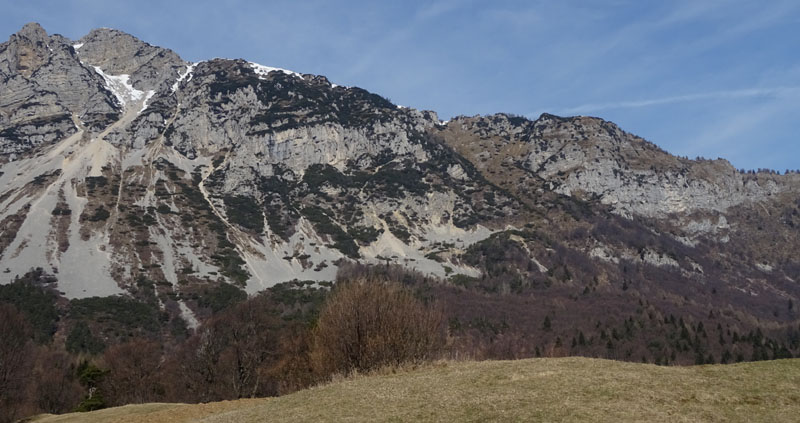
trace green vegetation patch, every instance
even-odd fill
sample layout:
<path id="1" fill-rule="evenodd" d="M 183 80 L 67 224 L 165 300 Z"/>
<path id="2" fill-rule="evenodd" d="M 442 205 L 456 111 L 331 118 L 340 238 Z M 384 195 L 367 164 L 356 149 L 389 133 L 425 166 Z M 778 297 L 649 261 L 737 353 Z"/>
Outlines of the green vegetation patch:
<path id="1" fill-rule="evenodd" d="M 203 291 L 203 293 L 198 300 L 198 304 L 202 307 L 210 309 L 215 313 L 218 312 L 247 299 L 247 295 L 245 291 L 229 284 L 224 283 Z"/>
<path id="2" fill-rule="evenodd" d="M 26 319 L 34 329 L 34 339 L 40 343 L 48 343 L 55 332 L 57 323 L 59 319 L 58 311 L 56 307 L 57 295 L 52 291 L 34 284 L 27 280 L 28 275 L 7 285 L 0 285 L 0 302 L 10 303 L 25 315 Z"/>
<path id="3" fill-rule="evenodd" d="M 149 332 L 155 332 L 159 330 L 159 321 L 158 310 L 153 306 L 125 297 L 109 296 L 111 297 L 93 297 L 81 299 L 74 299 L 70 301 L 69 316 L 74 319 L 81 319 L 101 323 L 117 324 L 126 329 L 142 329 Z"/>
<path id="4" fill-rule="evenodd" d="M 312 281 L 291 281 L 293 282 L 280 283 L 268 289 L 266 295 L 270 296 L 271 300 L 278 304 L 281 311 L 282 318 L 287 321 L 299 321 L 308 324 L 312 324 L 316 319 L 328 293 L 328 289 L 315 287 L 316 282 Z"/>
<path id="5" fill-rule="evenodd" d="M 360 243 L 365 244 L 365 245 L 377 241 L 378 237 L 383 233 L 383 229 L 379 229 L 372 227 L 361 226 L 357 226 L 352 228 L 348 231 L 352 237 Z"/>
<path id="6" fill-rule="evenodd" d="M 106 186 L 108 182 L 107 178 L 103 176 L 97 176 L 95 177 L 89 176 L 85 178 L 86 188 L 91 191 L 97 188 L 101 188 Z"/>
<path id="7" fill-rule="evenodd" d="M 94 210 L 93 214 L 87 218 L 90 221 L 94 222 L 99 221 L 103 221 L 107 220 L 110 216 L 110 211 L 106 210 L 102 205 L 100 206 Z"/>
<path id="8" fill-rule="evenodd" d="M 309 206 L 302 209 L 301 212 L 314 226 L 319 233 L 331 236 L 334 242 L 333 247 L 339 250 L 348 257 L 357 258 L 359 257 L 358 247 L 355 242 L 352 236 L 346 232 L 339 226 L 332 221 L 325 209 L 317 206 Z"/>
<path id="9" fill-rule="evenodd" d="M 250 276 L 249 272 L 245 269 L 246 263 L 234 248 L 226 244 L 226 246 L 215 253 L 211 257 L 215 265 L 219 267 L 221 273 L 230 279 L 235 283 L 241 286 L 245 285 Z"/>
<path id="10" fill-rule="evenodd" d="M 68 334 L 65 344 L 67 351 L 77 354 L 80 353 L 87 353 L 92 355 L 96 355 L 102 352 L 106 347 L 105 343 L 94 335 L 88 325 L 82 321 L 78 321 L 72 328 Z"/>
<path id="11" fill-rule="evenodd" d="M 261 234 L 264 230 L 264 218 L 262 209 L 259 205 L 253 198 L 245 196 L 227 196 L 223 198 L 226 208 L 226 213 L 229 221 L 251 231 Z"/>

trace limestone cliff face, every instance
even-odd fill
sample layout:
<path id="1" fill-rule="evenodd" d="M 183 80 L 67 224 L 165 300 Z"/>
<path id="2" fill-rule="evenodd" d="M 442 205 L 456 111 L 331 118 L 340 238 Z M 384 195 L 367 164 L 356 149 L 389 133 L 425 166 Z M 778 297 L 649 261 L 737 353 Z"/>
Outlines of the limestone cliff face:
<path id="1" fill-rule="evenodd" d="M 52 143 L 74 133 L 80 124 L 94 130 L 100 130 L 119 118 L 119 106 L 113 101 L 113 96 L 106 88 L 102 77 L 89 67 L 82 64 L 70 42 L 62 36 L 48 36 L 42 27 L 34 23 L 26 25 L 20 32 L 11 36 L 8 42 L 0 44 L 0 142 L 0 160 L 7 160 L 13 154 L 19 154 L 40 145 Z"/>
<path id="2" fill-rule="evenodd" d="M 162 281 L 154 295 L 194 291 L 210 283 L 234 282 L 253 292 L 276 283 L 294 279 L 331 280 L 341 259 L 381 263 L 391 260 L 441 277 L 456 268 L 460 273 L 477 275 L 479 270 L 459 264 L 457 252 L 488 235 L 516 210 L 515 200 L 485 184 L 477 171 L 429 133 L 440 122 L 434 113 L 398 107 L 381 97 L 358 88 L 336 86 L 325 78 L 269 68 L 241 60 L 217 59 L 199 63 L 185 63 L 174 53 L 111 29 L 95 30 L 76 43 L 59 36 L 48 37 L 39 25 L 30 25 L 6 43 L 6 73 L 25 87 L 8 86 L 7 95 L 44 101 L 64 121 L 62 127 L 46 127 L 47 139 L 21 133 L 25 124 L 4 120 L 6 163 L 0 178 L 4 190 L 0 207 L 5 225 L 0 262 L 13 275 L 39 265 L 61 275 L 61 286 L 68 296 L 104 295 L 122 290 L 140 296 L 141 280 Z M 91 121 L 92 113 L 106 106 L 105 120 Z M 496 201 L 488 206 L 475 201 L 490 193 Z M 33 119 L 45 118 L 45 111 L 29 109 Z M 28 49 L 21 66 L 15 49 Z"/>
<path id="3" fill-rule="evenodd" d="M 342 262 L 395 263 L 438 277 L 458 276 L 457 281 L 501 281 L 505 288 L 570 281 L 563 256 L 580 266 L 648 266 L 699 286 L 723 279 L 742 292 L 760 292 L 760 299 L 794 295 L 796 288 L 780 285 L 797 277 L 791 256 L 768 247 L 776 242 L 800 246 L 794 225 L 800 226 L 798 175 L 740 174 L 724 160 L 696 161 L 675 157 L 612 124 L 595 118 L 543 116 L 534 121 L 513 116 L 458 117 L 445 124 L 432 112 L 399 107 L 380 96 L 355 87 L 338 86 L 323 78 L 226 58 L 188 64 L 175 53 L 111 29 L 94 30 L 77 42 L 49 34 L 31 23 L 0 46 L 0 267 L 11 277 L 38 266 L 58 276 L 59 287 L 69 298 L 124 293 L 187 314 L 197 307 L 197 297 L 211 285 L 233 283 L 252 292 L 289 280 L 331 281 Z"/>
<path id="4" fill-rule="evenodd" d="M 180 73 L 187 64 L 174 52 L 168 49 L 153 46 L 123 32 L 113 29 L 103 28 L 93 30 L 78 41 L 75 47 L 82 61 L 93 66 L 97 66 L 107 73 L 113 75 L 129 75 L 129 82 L 135 89 L 146 92 L 152 90 L 159 92 L 164 91 L 178 78 Z"/>
<path id="5" fill-rule="evenodd" d="M 499 153 L 505 160 L 543 179 L 545 188 L 564 195 L 598 199 L 603 204 L 610 205 L 616 212 L 626 216 L 641 215 L 649 217 L 663 217 L 675 213 L 689 213 L 700 210 L 723 212 L 730 207 L 750 202 L 757 202 L 788 192 L 798 192 L 797 178 L 762 175 L 758 177 L 742 174 L 725 160 L 691 160 L 673 156 L 649 142 L 623 131 L 614 124 L 600 119 L 587 117 L 563 118 L 544 114 L 536 122 L 501 115 L 473 118 L 456 118 L 448 124 L 489 141 L 485 149 L 474 151 L 474 146 L 463 146 L 465 138 L 451 137 L 448 141 L 456 149 L 472 156 L 474 162 L 487 161 Z M 513 156 L 499 152 L 498 147 L 514 152 Z"/>
<path id="6" fill-rule="evenodd" d="M 426 155 L 420 147 L 410 142 L 412 138 L 437 122 L 435 114 L 400 109 L 378 96 L 359 89 L 334 86 L 325 79 L 308 75 L 304 76 L 277 71 L 258 75 L 255 65 L 242 61 L 215 60 L 201 63 L 191 69 L 190 77 L 180 83 L 176 118 L 170 126 L 167 141 L 179 151 L 190 157 L 199 154 L 214 154 L 223 149 L 244 149 L 242 156 L 259 157 L 263 165 L 280 164 L 298 173 L 313 164 L 326 163 L 341 169 L 346 161 L 361 155 L 368 157 L 387 149 L 398 154 L 411 154 L 424 161 Z"/>

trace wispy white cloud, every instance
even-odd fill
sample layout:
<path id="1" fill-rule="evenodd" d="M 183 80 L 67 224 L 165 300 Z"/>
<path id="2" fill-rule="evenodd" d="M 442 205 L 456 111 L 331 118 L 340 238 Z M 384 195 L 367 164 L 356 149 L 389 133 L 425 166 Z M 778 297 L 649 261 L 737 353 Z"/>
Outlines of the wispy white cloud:
<path id="1" fill-rule="evenodd" d="M 615 109 L 630 109 L 677 103 L 717 100 L 751 98 L 760 97 L 777 97 L 800 96 L 800 86 L 782 86 L 784 87 L 754 88 L 708 92 L 639 100 L 586 104 L 559 110 L 558 113 L 565 114 L 576 114 L 601 111 Z"/>
<path id="2" fill-rule="evenodd" d="M 420 35 L 420 27 L 468 5 L 474 0 L 435 0 L 422 7 L 416 9 L 411 18 L 404 22 L 400 22 L 382 34 L 373 38 L 367 48 L 363 50 L 359 58 L 349 68 L 346 73 L 350 77 L 361 75 L 373 69 L 375 63 L 385 57 L 386 51 L 399 50 L 398 46 L 408 43 L 415 37 Z"/>
<path id="3" fill-rule="evenodd" d="M 796 144 L 775 138 L 793 125 L 788 123 L 796 104 L 796 97 L 782 96 L 750 107 L 730 107 L 713 117 L 699 121 L 685 139 L 679 142 L 683 144 L 682 153 L 690 157 L 697 156 L 714 157 L 723 156 L 739 167 L 762 167 L 771 168 L 786 167 L 797 168 L 796 153 L 797 149 Z"/>
<path id="4" fill-rule="evenodd" d="M 800 5 L 794 0 L 772 1 L 769 6 L 756 9 L 743 20 L 741 14 L 736 14 L 729 18 L 718 27 L 719 31 L 711 35 L 701 38 L 687 46 L 677 47 L 681 54 L 685 55 L 690 51 L 694 54 L 698 54 L 712 50 L 717 47 L 757 32 L 765 30 L 781 24 L 791 23 L 792 16 L 800 10 Z"/>

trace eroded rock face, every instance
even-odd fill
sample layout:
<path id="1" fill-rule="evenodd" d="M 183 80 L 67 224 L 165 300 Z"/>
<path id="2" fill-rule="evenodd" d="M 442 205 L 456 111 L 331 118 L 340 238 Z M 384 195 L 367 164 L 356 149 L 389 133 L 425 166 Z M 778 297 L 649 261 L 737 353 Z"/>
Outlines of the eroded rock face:
<path id="1" fill-rule="evenodd" d="M 755 177 L 741 174 L 724 159 L 695 161 L 672 156 L 649 142 L 623 131 L 612 123 L 589 117 L 563 118 L 545 114 L 534 122 L 502 115 L 474 118 L 457 118 L 448 123 L 487 139 L 492 138 L 506 149 L 510 144 L 517 154 L 505 158 L 546 181 L 543 187 L 565 195 L 599 199 L 601 203 L 609 205 L 617 212 L 626 216 L 639 215 L 661 217 L 674 213 L 684 213 L 700 210 L 711 210 L 723 212 L 729 208 L 746 202 L 761 201 L 784 192 L 798 189 L 787 178 Z M 475 154 L 475 161 L 486 161 L 493 153 L 485 150 Z M 452 143 L 458 149 L 459 139 L 453 139 Z"/>
<path id="2" fill-rule="evenodd" d="M 163 91 L 168 87 L 178 78 L 180 73 L 187 65 L 177 54 L 168 49 L 153 46 L 121 31 L 107 28 L 93 30 L 77 42 L 76 49 L 80 57 L 85 63 L 99 67 L 111 75 L 130 75 L 129 81 L 133 87 L 141 91 Z"/>
<path id="3" fill-rule="evenodd" d="M 43 65 L 47 62 L 49 45 L 49 38 L 43 28 L 37 24 L 33 23 L 28 23 L 16 34 L 12 35 L 7 48 L 8 55 L 7 72 L 15 71 L 24 77 L 28 78 Z"/>
<path id="4" fill-rule="evenodd" d="M 11 36 L 8 42 L 0 44 L 0 122 L 0 155 L 6 160 L 40 145 L 52 143 L 76 132 L 78 125 L 83 125 L 92 130 L 99 131 L 119 118 L 119 110 L 111 94 L 105 87 L 103 79 L 94 71 L 81 63 L 68 40 L 60 36 L 50 36 L 37 24 L 28 24 L 19 32 Z"/>

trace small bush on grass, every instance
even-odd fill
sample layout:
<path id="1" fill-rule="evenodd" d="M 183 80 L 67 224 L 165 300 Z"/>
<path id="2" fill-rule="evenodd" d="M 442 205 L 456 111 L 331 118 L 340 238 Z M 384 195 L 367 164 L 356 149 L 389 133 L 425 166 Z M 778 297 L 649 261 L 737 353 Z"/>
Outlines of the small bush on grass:
<path id="1" fill-rule="evenodd" d="M 349 281 L 339 282 L 323 306 L 313 333 L 312 361 L 317 372 L 324 378 L 337 374 L 349 374 L 353 372 L 365 372 L 389 366 L 398 366 L 408 363 L 417 364 L 434 358 L 443 346 L 445 333 L 443 315 L 438 309 L 425 304 L 413 295 L 412 291 L 399 284 L 375 278 L 359 278 Z"/>

